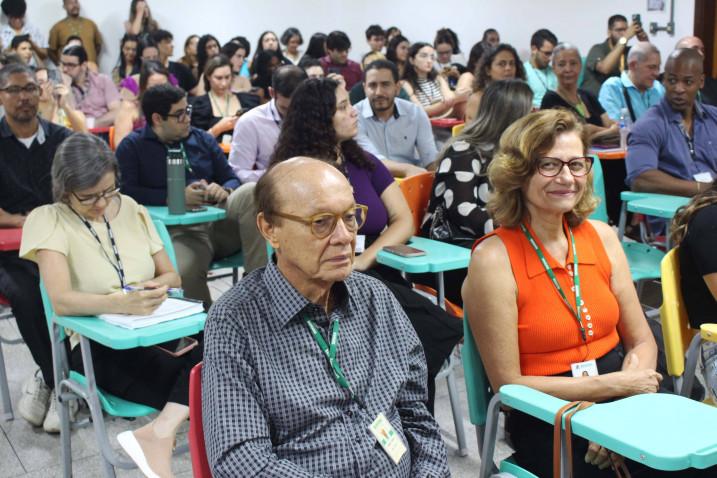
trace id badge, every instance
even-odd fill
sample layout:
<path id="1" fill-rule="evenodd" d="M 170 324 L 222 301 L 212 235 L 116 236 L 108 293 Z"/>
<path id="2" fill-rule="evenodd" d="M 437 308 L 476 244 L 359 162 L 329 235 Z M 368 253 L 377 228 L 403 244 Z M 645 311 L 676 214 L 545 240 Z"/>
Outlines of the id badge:
<path id="1" fill-rule="evenodd" d="M 701 183 L 709 183 L 713 182 L 713 178 L 711 173 L 709 172 L 701 172 L 693 175 L 694 180 Z"/>
<path id="2" fill-rule="evenodd" d="M 380 413 L 374 421 L 369 427 L 369 429 L 378 442 L 393 462 L 397 465 L 407 450 L 399 435 L 387 419 L 383 413 Z"/>
<path id="3" fill-rule="evenodd" d="M 597 376 L 599 375 L 595 359 L 589 361 L 574 363 L 571 364 L 572 374 L 573 377 L 590 376 Z"/>
<path id="4" fill-rule="evenodd" d="M 355 252 L 357 254 L 364 252 L 365 246 L 365 235 L 357 235 L 356 237 Z"/>

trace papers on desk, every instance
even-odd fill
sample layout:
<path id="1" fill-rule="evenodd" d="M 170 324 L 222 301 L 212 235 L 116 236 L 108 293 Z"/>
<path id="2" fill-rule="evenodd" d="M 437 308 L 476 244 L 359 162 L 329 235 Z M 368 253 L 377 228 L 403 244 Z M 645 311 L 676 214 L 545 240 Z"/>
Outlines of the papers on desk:
<path id="1" fill-rule="evenodd" d="M 144 316 L 138 315 L 114 314 L 100 314 L 99 318 L 113 325 L 130 329 L 135 329 L 158 324 L 164 322 L 182 318 L 205 312 L 202 303 L 195 302 L 173 298 L 167 298 L 153 314 Z"/>

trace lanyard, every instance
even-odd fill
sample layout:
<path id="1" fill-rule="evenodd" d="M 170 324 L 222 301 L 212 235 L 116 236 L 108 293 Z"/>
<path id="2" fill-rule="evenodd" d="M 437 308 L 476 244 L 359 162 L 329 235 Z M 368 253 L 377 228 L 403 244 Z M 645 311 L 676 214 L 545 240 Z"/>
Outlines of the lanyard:
<path id="1" fill-rule="evenodd" d="M 572 249 L 574 265 L 573 270 L 574 274 L 575 308 L 570 304 L 552 269 L 549 265 L 543 253 L 540 249 L 532 235 L 525 225 L 521 223 L 521 228 L 526 237 L 538 256 L 552 283 L 563 301 L 574 316 L 578 325 L 583 341 L 587 342 L 586 332 L 580 314 L 580 307 L 582 303 L 580 289 L 580 281 L 578 267 L 578 257 L 574 237 L 571 229 L 568 225 L 568 231 Z"/>
<path id="2" fill-rule="evenodd" d="M 194 172 L 189 162 L 187 154 L 183 143 L 180 143 L 180 148 L 183 158 L 185 168 L 190 174 L 194 174 Z"/>
<path id="3" fill-rule="evenodd" d="M 117 273 L 120 281 L 121 288 L 126 287 L 125 274 L 112 229 L 105 215 L 102 216 L 106 226 L 111 246 L 116 260 L 116 265 L 112 260 L 107 253 L 99 237 L 94 229 L 88 221 L 74 210 L 75 209 L 70 208 L 78 217 L 89 231 L 100 246 L 100 248 L 107 259 Z"/>
<path id="4" fill-rule="evenodd" d="M 687 144 L 691 158 L 694 164 L 696 161 L 696 154 L 694 142 L 694 139 L 689 136 L 683 125 L 680 125 L 680 129 Z"/>
<path id="5" fill-rule="evenodd" d="M 339 330 L 339 323 L 338 319 L 332 321 L 331 326 L 331 337 L 328 345 L 316 323 L 306 316 L 303 317 L 314 339 L 323 353 L 327 358 L 333 373 L 334 377 L 340 386 L 348 391 L 352 399 L 356 399 L 356 396 L 336 359 Z"/>

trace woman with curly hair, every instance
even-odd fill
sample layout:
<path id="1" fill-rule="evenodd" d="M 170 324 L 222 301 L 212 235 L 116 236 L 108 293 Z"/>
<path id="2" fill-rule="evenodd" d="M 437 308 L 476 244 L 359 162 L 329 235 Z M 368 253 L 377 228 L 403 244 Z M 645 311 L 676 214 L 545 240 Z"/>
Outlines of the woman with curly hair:
<path id="1" fill-rule="evenodd" d="M 381 161 L 362 150 L 354 139 L 358 130 L 357 112 L 352 108 L 346 89 L 333 79 L 307 79 L 294 92 L 272 159 L 272 164 L 298 156 L 306 156 L 323 160 L 335 166 L 347 176 L 353 188 L 356 203 L 368 206 L 367 220 L 358 232 L 356 252 L 361 254 L 354 260 L 354 268 L 381 280 L 394 294 L 406 312 L 423 344 L 428 368 L 428 408 L 432 412 L 435 389 L 434 378 L 462 335 L 462 323 L 425 298 L 412 291 L 410 284 L 393 269 L 377 264 L 376 255 L 383 247 L 405 243 L 412 235 L 414 228 L 410 210 L 397 184 Z"/>
<path id="2" fill-rule="evenodd" d="M 404 81 L 403 86 L 412 101 L 425 110 L 429 117 L 445 117 L 451 114 L 455 99 L 455 95 L 451 90 L 446 80 L 435 71 L 434 64 L 436 57 L 434 48 L 429 43 L 418 42 L 411 46 L 408 53 L 408 60 L 403 77 Z"/>
<path id="3" fill-rule="evenodd" d="M 468 99 L 465 112 L 465 122 L 469 123 L 474 120 L 479 107 L 481 98 L 485 89 L 490 82 L 496 80 L 502 80 L 516 78 L 526 81 L 525 71 L 516 50 L 510 44 L 499 44 L 498 46 L 485 52 L 479 61 L 475 71 L 475 81 L 473 87 L 473 92 Z"/>
<path id="4" fill-rule="evenodd" d="M 697 329 L 704 323 L 714 323 L 717 317 L 717 256 L 714 252 L 714 246 L 717 242 L 717 183 L 712 183 L 705 191 L 693 197 L 689 204 L 678 211 L 673 220 L 671 231 L 673 243 L 678 246 L 681 291 L 691 327 Z M 713 366 L 703 371 L 712 399 L 717 398 L 717 371 Z M 702 347 L 703 367 L 717 352 L 717 345 L 711 342 L 705 342 Z"/>
<path id="5" fill-rule="evenodd" d="M 207 34 L 200 37 L 197 43 L 196 51 L 197 67 L 198 74 L 201 76 L 204 71 L 207 61 L 211 58 L 220 54 L 220 44 L 217 38 L 210 34 Z M 202 82 L 200 79 L 200 85 Z"/>

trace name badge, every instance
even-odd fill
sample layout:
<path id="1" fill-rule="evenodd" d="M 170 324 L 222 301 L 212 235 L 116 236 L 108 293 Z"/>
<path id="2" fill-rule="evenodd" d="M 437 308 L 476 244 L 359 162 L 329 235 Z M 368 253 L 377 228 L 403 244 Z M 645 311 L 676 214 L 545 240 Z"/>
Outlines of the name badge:
<path id="1" fill-rule="evenodd" d="M 380 413 L 374 421 L 369 427 L 369 429 L 378 442 L 393 462 L 397 465 L 407 450 L 399 435 L 387 419 L 383 413 Z"/>
<path id="2" fill-rule="evenodd" d="M 355 252 L 357 254 L 364 252 L 365 246 L 365 235 L 357 235 L 356 237 Z"/>
<path id="3" fill-rule="evenodd" d="M 222 140 L 221 142 L 225 144 L 230 144 L 232 141 L 232 135 L 228 134 L 224 134 L 223 136 L 222 134 Z"/>
<path id="4" fill-rule="evenodd" d="M 701 172 L 693 175 L 695 181 L 703 183 L 709 183 L 713 182 L 713 178 L 711 173 L 709 172 Z"/>
<path id="5" fill-rule="evenodd" d="M 590 376 L 597 376 L 599 375 L 595 359 L 590 361 L 580 362 L 571 364 L 572 373 L 573 377 Z"/>

